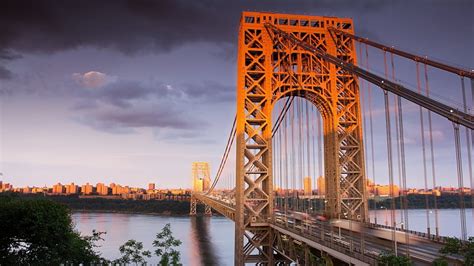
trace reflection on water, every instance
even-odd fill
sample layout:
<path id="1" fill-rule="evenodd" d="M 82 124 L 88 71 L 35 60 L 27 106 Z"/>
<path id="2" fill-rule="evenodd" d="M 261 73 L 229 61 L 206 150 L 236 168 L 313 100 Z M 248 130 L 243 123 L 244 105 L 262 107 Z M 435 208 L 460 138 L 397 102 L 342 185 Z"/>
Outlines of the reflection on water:
<path id="1" fill-rule="evenodd" d="M 233 251 L 234 225 L 232 221 L 222 217 L 170 217 L 150 215 L 110 213 L 89 213 L 82 212 L 73 214 L 73 221 L 75 222 L 77 230 L 86 235 L 90 235 L 93 230 L 108 232 L 104 237 L 105 241 L 98 244 L 102 246 L 97 248 L 105 258 L 113 260 L 120 257 L 119 246 L 125 243 L 127 240 L 132 239 L 143 242 L 145 250 L 153 251 L 152 243 L 156 236 L 161 230 L 166 223 L 170 223 L 172 232 L 174 237 L 181 240 L 182 244 L 179 248 L 181 255 L 181 260 L 184 265 L 191 265 L 195 266 L 206 265 L 233 265 Z M 156 264 L 160 261 L 154 256 L 148 260 L 149 263 Z"/>
<path id="2" fill-rule="evenodd" d="M 192 249 L 191 253 L 197 257 L 202 265 L 223 265 L 219 261 L 216 251 L 212 242 L 211 236 L 209 230 L 209 226 L 211 218 L 207 217 L 197 216 L 199 217 L 191 217 L 191 249 Z"/>
<path id="3" fill-rule="evenodd" d="M 153 251 L 152 243 L 157 233 L 161 231 L 165 224 L 170 223 L 172 232 L 175 237 L 183 242 L 179 249 L 181 253 L 181 260 L 183 264 L 196 266 L 205 265 L 233 265 L 234 237 L 234 225 L 232 221 L 223 217 L 171 217 L 150 215 L 109 213 L 81 213 L 73 213 L 73 219 L 76 224 L 76 228 L 83 234 L 90 235 L 93 229 L 107 232 L 99 250 L 106 259 L 115 259 L 120 257 L 118 247 L 130 239 L 143 242 L 145 249 Z M 459 209 L 444 209 L 439 211 L 439 220 L 440 234 L 446 236 L 455 236 L 460 237 L 460 228 Z M 408 210 L 409 220 L 409 229 L 426 233 L 427 223 L 425 210 Z M 379 224 L 390 224 L 391 211 L 379 210 L 370 212 L 371 222 L 376 217 Z M 468 235 L 474 235 L 474 226 L 472 209 L 466 209 Z M 434 213 L 429 213 L 431 230 L 434 231 Z M 401 212 L 396 210 L 395 216 L 398 225 L 402 220 Z M 150 263 L 157 264 L 158 260 L 156 256 L 149 259 Z"/>

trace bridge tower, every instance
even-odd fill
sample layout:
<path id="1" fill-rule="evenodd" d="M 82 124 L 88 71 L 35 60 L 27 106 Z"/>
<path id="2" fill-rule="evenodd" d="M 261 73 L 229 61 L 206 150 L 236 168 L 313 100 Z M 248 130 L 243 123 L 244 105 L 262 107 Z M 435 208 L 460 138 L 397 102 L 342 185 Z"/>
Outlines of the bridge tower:
<path id="1" fill-rule="evenodd" d="M 209 163 L 205 162 L 193 162 L 192 167 L 193 193 L 195 192 L 199 193 L 208 190 L 211 184 Z M 190 215 L 196 215 L 197 205 L 197 199 L 193 196 L 191 196 L 190 207 Z M 205 205 L 205 215 L 210 216 L 212 215 L 212 211 L 209 205 Z"/>
<path id="2" fill-rule="evenodd" d="M 235 265 L 242 265 L 247 262 L 258 262 L 268 265 L 274 265 L 272 244 L 273 234 L 269 224 L 273 216 L 272 137 L 272 110 L 275 103 L 280 99 L 291 96 L 301 97 L 313 103 L 318 109 L 323 118 L 326 198 L 326 215 L 331 218 L 338 217 L 362 221 L 367 221 L 367 199 L 365 185 L 364 163 L 358 81 L 352 74 L 341 74 L 340 68 L 300 48 L 296 45 L 274 34 L 265 27 L 266 23 L 272 24 L 299 39 L 347 62 L 356 63 L 356 54 L 353 40 L 342 35 L 331 35 L 327 27 L 333 27 L 352 33 L 354 29 L 351 19 L 343 18 L 293 15 L 253 12 L 243 12 L 241 19 L 239 33 L 237 72 L 237 117 L 236 132 L 237 136 L 235 243 Z"/>

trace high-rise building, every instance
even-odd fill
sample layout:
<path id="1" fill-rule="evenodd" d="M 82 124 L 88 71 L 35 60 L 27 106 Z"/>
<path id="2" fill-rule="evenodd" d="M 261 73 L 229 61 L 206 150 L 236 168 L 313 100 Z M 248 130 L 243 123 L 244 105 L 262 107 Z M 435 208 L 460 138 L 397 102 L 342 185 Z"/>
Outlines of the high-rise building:
<path id="1" fill-rule="evenodd" d="M 81 189 L 81 193 L 85 195 L 89 195 L 93 194 L 94 190 L 93 186 L 88 183 L 84 184 L 86 185 L 82 185 Z"/>
<path id="2" fill-rule="evenodd" d="M 205 162 L 193 162 L 192 169 L 193 187 L 194 191 L 205 191 L 209 189 L 211 184 L 210 173 L 209 163 Z"/>
<path id="3" fill-rule="evenodd" d="M 56 194 L 61 194 L 66 192 L 66 190 L 64 186 L 60 183 L 57 183 L 57 184 L 53 186 L 53 190 L 52 192 Z"/>
<path id="4" fill-rule="evenodd" d="M 101 183 L 97 183 L 96 187 L 97 193 L 97 194 L 102 195 L 108 195 L 109 193 L 108 189 L 109 190 L 108 186 L 104 185 L 106 184 Z"/>
<path id="5" fill-rule="evenodd" d="M 318 177 L 317 181 L 318 191 L 318 195 L 322 196 L 326 195 L 326 193 L 325 178 L 323 176 L 319 176 L 321 177 Z"/>
<path id="6" fill-rule="evenodd" d="M 149 183 L 148 186 L 148 190 L 155 190 L 155 183 Z"/>
<path id="7" fill-rule="evenodd" d="M 312 194 L 311 179 L 312 178 L 308 176 L 304 178 L 304 195 L 307 196 L 311 196 Z"/>
<path id="8" fill-rule="evenodd" d="M 68 185 L 66 185 L 66 194 L 76 194 L 80 191 L 79 190 L 78 186 L 73 183 L 72 183 Z"/>

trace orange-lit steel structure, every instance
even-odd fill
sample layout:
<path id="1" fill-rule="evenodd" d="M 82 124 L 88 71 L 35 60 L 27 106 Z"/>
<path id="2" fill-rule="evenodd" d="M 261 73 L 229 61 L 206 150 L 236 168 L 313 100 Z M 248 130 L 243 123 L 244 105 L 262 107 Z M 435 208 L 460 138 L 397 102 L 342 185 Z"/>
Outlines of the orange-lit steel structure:
<path id="1" fill-rule="evenodd" d="M 339 67 L 329 63 L 277 34 L 267 26 L 274 25 L 298 39 L 347 62 L 356 64 L 356 56 L 353 40 L 341 34 L 336 35 L 329 32 L 328 28 L 332 27 L 353 33 L 352 19 L 250 12 L 244 12 L 241 19 L 239 35 L 237 89 L 237 123 L 236 127 L 237 141 L 235 239 L 236 266 L 252 260 L 256 249 L 260 255 L 259 262 L 272 264 L 272 231 L 267 222 L 273 219 L 272 178 L 272 110 L 275 103 L 280 99 L 291 96 L 302 97 L 314 104 L 321 113 L 324 123 L 324 148 L 327 208 L 326 212 L 328 217 L 337 217 L 344 215 L 350 219 L 366 221 L 367 213 L 361 120 L 358 83 L 354 76 L 342 71 Z"/>
<path id="2" fill-rule="evenodd" d="M 397 132 L 401 151 L 398 159 L 402 161 L 402 173 L 404 168 L 403 135 L 401 99 L 409 101 L 449 120 L 453 123 L 459 188 L 462 188 L 462 164 L 459 129 L 461 125 L 466 127 L 466 139 L 469 144 L 469 130 L 474 129 L 474 117 L 467 112 L 464 83 L 464 77 L 471 78 L 473 92 L 472 72 L 430 60 L 368 40 L 363 40 L 355 35 L 351 19 L 252 12 L 243 12 L 240 25 L 237 70 L 237 102 L 236 117 L 219 168 L 212 184 L 207 191 L 194 190 L 190 214 L 195 214 L 196 201 L 202 202 L 235 222 L 235 266 L 250 263 L 261 265 L 289 264 L 293 262 L 306 265 L 313 264 L 312 257 L 318 251 L 322 257 L 335 259 L 353 265 L 374 265 L 383 247 L 380 241 L 398 251 L 397 242 L 406 244 L 404 253 L 419 262 L 426 263 L 435 259 L 438 253 L 432 254 L 430 250 L 438 250 L 444 240 L 437 235 L 426 234 L 410 230 L 396 229 L 396 220 L 384 229 L 369 220 L 364 161 L 362 126 L 359 96 L 358 77 L 383 90 L 385 105 L 388 165 L 392 167 L 390 112 L 388 94 L 393 93 L 399 110 Z M 324 177 L 318 177 L 319 196 L 324 195 L 324 216 L 308 217 L 308 208 L 301 213 L 298 207 L 282 212 L 281 205 L 274 208 L 272 149 L 272 137 L 286 111 L 285 107 L 295 97 L 305 98 L 318 109 L 323 121 L 324 143 Z M 427 81 L 426 65 L 459 75 L 461 79 L 464 104 L 464 112 L 428 96 L 413 90 L 395 81 L 394 73 L 392 79 L 375 74 L 357 64 L 355 49 L 355 40 L 383 51 L 386 69 L 386 51 L 417 63 L 425 63 L 425 76 Z M 220 178 L 235 138 L 236 142 L 236 189 L 214 190 Z M 285 104 L 274 125 L 272 119 L 272 110 L 279 99 L 291 97 Z M 461 204 L 461 229 L 464 240 L 467 236 L 465 211 Z M 425 248 L 419 252 L 412 251 L 409 245 L 411 241 L 422 241 Z M 334 227 L 339 227 L 339 235 L 339 240 L 334 237 Z M 288 179 L 294 180 L 303 178 L 286 174 Z M 457 263 L 459 258 L 451 257 L 450 261 Z M 380 251 L 366 251 L 369 246 Z M 298 192 L 291 197 L 299 201 Z M 390 189 L 389 195 L 394 196 L 394 190 Z M 406 182 L 406 175 L 402 174 L 402 179 Z M 408 226 L 408 214 L 404 219 Z"/>

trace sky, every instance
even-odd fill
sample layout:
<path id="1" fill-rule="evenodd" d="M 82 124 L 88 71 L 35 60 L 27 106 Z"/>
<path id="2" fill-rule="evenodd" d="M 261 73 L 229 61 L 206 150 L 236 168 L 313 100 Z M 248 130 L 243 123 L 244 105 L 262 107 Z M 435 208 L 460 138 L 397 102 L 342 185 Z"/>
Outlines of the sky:
<path id="1" fill-rule="evenodd" d="M 5 0 L 0 3 L 0 138 L 0 179 L 20 187 L 28 185 L 42 186 L 57 183 L 113 182 L 126 185 L 145 187 L 151 181 L 159 187 L 191 188 L 191 165 L 193 161 L 210 161 L 212 175 L 216 172 L 235 113 L 237 36 L 241 11 L 262 11 L 324 16 L 351 17 L 354 21 L 356 34 L 415 53 L 467 68 L 474 68 L 474 2 L 457 0 L 448 1 L 308 0 L 257 1 L 113 0 L 92 1 Z M 452 128 L 444 119 L 434 116 L 434 128 L 438 184 L 456 186 Z M 406 103 L 407 172 L 410 186 L 422 186 L 420 132 L 416 107 Z M 383 116 L 382 94 L 378 91 L 374 95 L 375 143 L 376 151 L 375 158 L 376 174 L 381 182 L 387 181 L 384 123 L 377 123 Z M 455 106 L 461 102 L 459 78 L 434 72 L 429 86 L 438 99 Z M 397 60 L 397 76 L 412 88 L 416 87 L 413 65 Z M 377 55 L 373 52 L 373 68 L 379 73 L 384 71 Z"/>

